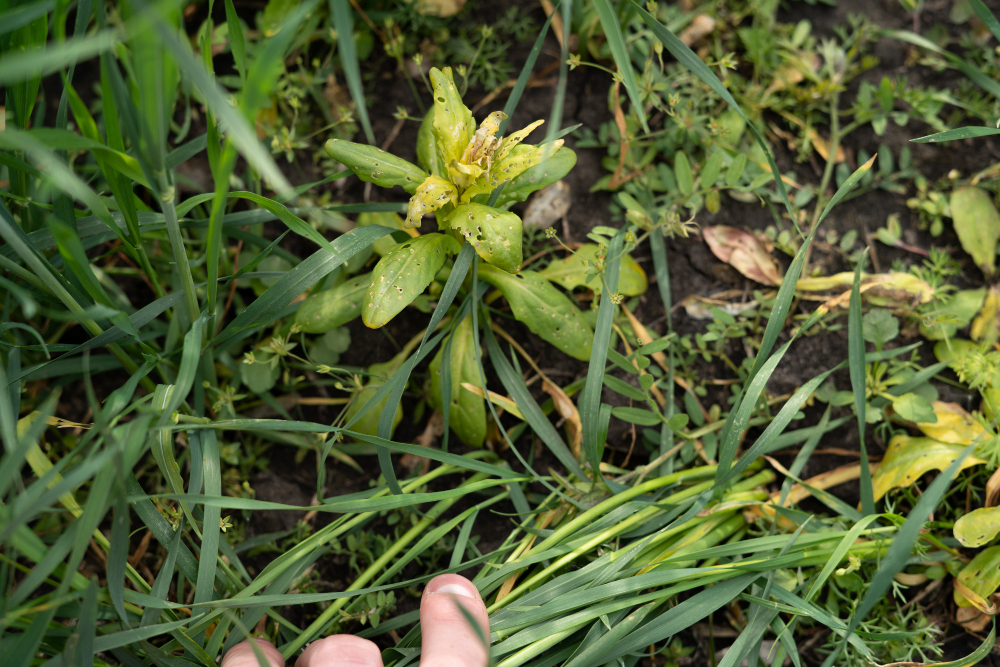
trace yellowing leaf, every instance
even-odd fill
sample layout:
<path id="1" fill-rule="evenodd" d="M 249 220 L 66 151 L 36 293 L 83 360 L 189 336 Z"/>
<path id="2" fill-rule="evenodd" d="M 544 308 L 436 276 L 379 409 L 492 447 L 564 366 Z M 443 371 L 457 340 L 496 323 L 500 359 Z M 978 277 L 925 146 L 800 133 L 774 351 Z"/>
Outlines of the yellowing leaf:
<path id="1" fill-rule="evenodd" d="M 419 186 L 409 201 L 407 209 L 407 216 L 404 224 L 404 228 L 415 228 L 420 226 L 423 215 L 433 212 L 449 204 L 457 204 L 457 191 L 454 185 L 448 181 L 435 175 L 429 175 Z"/>
<path id="2" fill-rule="evenodd" d="M 451 68 L 441 70 L 433 67 L 430 71 L 430 78 L 433 88 L 434 103 L 433 114 L 433 132 L 436 139 L 438 156 L 444 166 L 460 159 L 465 148 L 473 137 L 475 130 L 474 120 L 471 113 L 462 100 L 453 79 Z"/>
<path id="3" fill-rule="evenodd" d="M 389 188 L 398 185 L 409 193 L 413 193 L 428 175 L 423 170 L 409 162 L 372 146 L 331 138 L 325 145 L 326 152 L 349 169 L 363 181 Z"/>
<path id="4" fill-rule="evenodd" d="M 928 303 L 933 299 L 935 291 L 928 283 L 909 273 L 897 272 L 890 272 L 882 274 L 861 274 L 861 295 L 870 303 L 880 306 L 898 306 L 909 305 L 913 302 Z M 800 279 L 796 284 L 796 290 L 810 292 L 826 292 L 836 290 L 847 290 L 848 297 L 854 278 L 854 272 L 844 272 L 829 276 Z"/>
<path id="5" fill-rule="evenodd" d="M 479 380 L 478 364 L 475 353 L 475 332 L 472 326 L 471 314 L 468 314 L 456 327 L 451 339 L 450 360 L 451 386 L 449 408 L 449 426 L 467 446 L 482 447 L 486 435 L 486 408 L 482 398 L 462 389 L 463 383 Z M 431 381 L 430 401 L 434 408 L 444 410 L 441 383 L 441 370 L 445 345 L 443 343 L 429 366 Z"/>
<path id="6" fill-rule="evenodd" d="M 496 205 L 501 206 L 507 203 L 523 201 L 532 193 L 558 181 L 567 175 L 576 163 L 577 158 L 575 152 L 564 146 L 554 152 L 549 158 L 538 163 L 521 172 L 509 182 L 501 194 Z"/>
<path id="7" fill-rule="evenodd" d="M 973 321 L 970 330 L 970 336 L 976 341 L 994 343 L 1000 336 L 1000 287 L 993 285 L 982 302 L 982 309 Z"/>
<path id="8" fill-rule="evenodd" d="M 925 435 L 945 443 L 967 446 L 985 433 L 984 427 L 958 404 L 939 401 L 933 401 L 932 406 L 937 419 L 936 423 L 921 422 L 916 425 Z"/>
<path id="9" fill-rule="evenodd" d="M 525 418 L 518 408 L 515 402 L 509 398 L 496 393 L 491 390 L 488 393 L 489 400 L 497 407 L 503 409 L 514 416 L 523 421 Z M 474 384 L 465 381 L 461 386 L 467 391 L 481 398 L 485 398 L 482 388 Z"/>
<path id="10" fill-rule="evenodd" d="M 417 12 L 422 15 L 431 16 L 435 16 L 441 18 L 449 17 L 455 15 L 464 7 L 466 0 L 407 0 L 407 2 L 414 5 Z"/>
<path id="11" fill-rule="evenodd" d="M 372 281 L 362 308 L 362 317 L 365 325 L 371 328 L 379 328 L 388 322 L 408 305 L 430 284 L 450 253 L 458 253 L 458 243 L 449 235 L 436 233 L 421 236 L 398 245 L 378 262 L 372 276 Z"/>
<path id="12" fill-rule="evenodd" d="M 941 341 L 935 344 L 934 349 L 934 354 L 938 361 L 946 361 L 953 364 L 957 358 L 966 353 L 978 350 L 979 345 L 970 340 L 954 339 Z"/>
<path id="13" fill-rule="evenodd" d="M 986 276 L 991 276 L 995 270 L 996 245 L 1000 234 L 1000 215 L 994 205 L 991 196 L 985 191 L 975 186 L 956 188 L 951 194 L 950 207 L 955 229 L 963 248 L 973 259 Z"/>
<path id="14" fill-rule="evenodd" d="M 714 255 L 722 261 L 731 265 L 747 278 L 766 285 L 777 286 L 782 280 L 776 264 L 757 239 L 750 233 L 730 227 L 721 225 L 702 229 L 703 235 Z"/>
<path id="15" fill-rule="evenodd" d="M 912 437 L 904 435 L 893 436 L 885 456 L 873 478 L 874 500 L 879 500 L 890 489 L 910 486 L 924 474 L 932 470 L 945 470 L 962 452 L 965 446 L 943 442 L 927 437 Z M 961 463 L 961 470 L 987 461 L 974 456 L 969 456 Z"/>
<path id="16" fill-rule="evenodd" d="M 579 458 L 581 453 L 582 435 L 582 422 L 576 405 L 572 402 L 563 389 L 546 379 L 542 386 L 543 390 L 552 397 L 554 406 L 559 415 L 565 419 L 566 427 L 570 437 L 570 447 L 574 455 Z"/>
<path id="17" fill-rule="evenodd" d="M 585 286 L 598 295 L 602 289 L 602 279 L 594 273 L 597 263 L 597 254 L 599 247 L 595 244 L 585 244 L 569 257 L 552 261 L 541 273 L 546 278 L 568 290 Z M 639 264 L 630 255 L 624 254 L 621 259 L 618 292 L 626 296 L 636 296 L 644 293 L 648 287 L 647 276 Z"/>
<path id="18" fill-rule="evenodd" d="M 953 528 L 954 536 L 967 548 L 977 548 L 991 541 L 1000 531 L 1000 508 L 993 507 L 991 508 L 980 508 L 961 516 L 956 522 Z"/>
<path id="19" fill-rule="evenodd" d="M 995 592 L 1000 585 L 1000 546 L 994 546 L 980 552 L 961 570 L 956 579 L 982 599 L 986 599 Z M 956 589 L 954 593 L 954 600 L 959 607 L 969 607 L 974 605 L 963 594 Z"/>
<path id="20" fill-rule="evenodd" d="M 494 163 L 488 171 L 477 178 L 462 194 L 462 202 L 469 202 L 477 195 L 490 193 L 503 182 L 511 181 L 530 168 L 540 164 L 550 146 L 534 146 L 521 144 L 514 147 L 505 158 Z M 552 144 L 557 149 L 562 146 L 563 140 L 558 140 Z"/>
<path id="21" fill-rule="evenodd" d="M 508 117 L 501 111 L 496 111 L 484 119 L 463 152 L 461 162 L 468 164 L 474 163 L 485 168 L 484 162 L 492 157 L 500 141 L 495 136 L 499 129 L 501 122 Z"/>
<path id="22" fill-rule="evenodd" d="M 447 217 L 447 224 L 466 239 L 472 245 L 483 260 L 509 273 L 515 273 L 520 270 L 522 259 L 522 227 L 521 220 L 516 214 L 480 204 L 461 204 Z"/>
<path id="23" fill-rule="evenodd" d="M 583 315 L 574 303 L 539 273 L 531 271 L 522 271 L 515 276 L 486 264 L 479 267 L 479 278 L 498 289 L 507 300 L 516 319 L 526 324 L 530 330 L 568 355 L 584 361 L 589 360 L 593 343 L 593 334 Z"/>

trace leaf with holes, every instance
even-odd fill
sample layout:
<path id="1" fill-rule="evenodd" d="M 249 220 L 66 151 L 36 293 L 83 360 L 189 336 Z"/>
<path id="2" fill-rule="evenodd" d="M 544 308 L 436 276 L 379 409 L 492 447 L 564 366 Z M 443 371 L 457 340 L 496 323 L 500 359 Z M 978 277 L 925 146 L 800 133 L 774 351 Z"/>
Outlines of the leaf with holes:
<path id="1" fill-rule="evenodd" d="M 444 264 L 449 254 L 456 254 L 460 249 L 456 240 L 446 234 L 428 234 L 397 245 L 379 261 L 372 275 L 372 281 L 362 308 L 362 317 L 365 325 L 371 328 L 379 328 L 388 322 L 424 291 Z"/>
<path id="2" fill-rule="evenodd" d="M 586 287 L 597 293 L 601 293 L 602 279 L 594 274 L 599 247 L 595 244 L 585 244 L 572 255 L 564 259 L 554 260 L 540 273 L 550 280 L 570 291 L 577 287 Z M 647 276 L 639 264 L 630 255 L 624 254 L 621 259 L 618 293 L 627 296 L 636 296 L 645 293 L 648 287 Z"/>
<path id="3" fill-rule="evenodd" d="M 464 103 L 453 79 L 451 67 L 440 70 L 434 67 L 430 71 L 430 79 L 433 87 L 434 105 L 433 111 L 432 130 L 436 143 L 436 148 L 440 164 L 447 168 L 451 166 L 452 162 L 460 160 L 464 150 L 475 134 L 475 123 L 471 113 Z"/>
<path id="4" fill-rule="evenodd" d="M 360 315 L 366 293 L 371 285 L 372 273 L 366 273 L 348 279 L 344 282 L 332 288 L 307 297 L 297 311 L 295 321 L 303 332 L 313 334 L 326 332 L 348 323 Z"/>
<path id="5" fill-rule="evenodd" d="M 1000 531 L 1000 507 L 992 507 L 990 508 L 980 508 L 961 516 L 956 522 L 953 528 L 954 535 L 964 547 L 977 548 L 991 541 Z"/>
<path id="6" fill-rule="evenodd" d="M 451 342 L 450 358 L 451 390 L 449 413 L 449 422 L 450 426 L 466 446 L 481 447 L 485 439 L 487 426 L 485 402 L 481 397 L 463 388 L 462 384 L 466 382 L 478 385 L 480 379 L 475 351 L 475 332 L 473 327 L 470 313 L 456 327 Z M 430 391 L 430 402 L 435 408 L 444 410 L 441 383 L 441 368 L 445 347 L 443 343 L 429 366 L 431 380 Z"/>
<path id="7" fill-rule="evenodd" d="M 984 599 L 988 599 L 1000 586 L 1000 546 L 993 546 L 982 551 L 960 571 L 956 579 L 969 589 Z M 974 604 L 956 589 L 954 593 L 954 600 L 959 607 L 968 607 Z"/>
<path id="8" fill-rule="evenodd" d="M 932 470 L 944 470 L 964 451 L 964 445 L 946 443 L 926 437 L 912 437 L 904 435 L 897 435 L 891 440 L 885 456 L 873 478 L 873 495 L 876 502 L 890 489 L 910 486 L 926 473 Z M 962 461 L 961 469 L 985 463 L 986 461 L 975 456 L 968 456 Z"/>
<path id="9" fill-rule="evenodd" d="M 583 315 L 572 301 L 539 273 L 531 271 L 523 271 L 519 274 L 514 275 L 488 265 L 480 265 L 479 278 L 499 290 L 507 300 L 516 319 L 526 324 L 530 330 L 568 355 L 585 361 L 590 358 L 593 341 L 593 334 Z"/>
<path id="10" fill-rule="evenodd" d="M 389 188 L 398 185 L 412 195 L 428 176 L 423 170 L 409 162 L 372 146 L 331 138 L 325 145 L 326 152 L 349 169 L 363 181 Z"/>
<path id="11" fill-rule="evenodd" d="M 554 152 L 549 158 L 534 165 L 521 172 L 509 182 L 502 192 L 497 203 L 498 207 L 511 202 L 518 202 L 526 200 L 529 195 L 550 185 L 565 177 L 575 165 L 577 160 L 575 152 L 564 146 Z"/>
<path id="12" fill-rule="evenodd" d="M 457 191 L 454 185 L 448 181 L 435 175 L 430 175 L 420 184 L 408 203 L 407 214 L 404 227 L 408 229 L 419 227 L 423 216 L 433 212 L 449 204 L 457 204 Z"/>
<path id="13" fill-rule="evenodd" d="M 521 239 L 522 235 L 522 222 L 516 214 L 481 204 L 464 204 L 457 207 L 446 219 L 446 223 L 476 249 L 479 256 L 488 263 L 509 273 L 515 273 L 520 270 L 522 259 Z"/>

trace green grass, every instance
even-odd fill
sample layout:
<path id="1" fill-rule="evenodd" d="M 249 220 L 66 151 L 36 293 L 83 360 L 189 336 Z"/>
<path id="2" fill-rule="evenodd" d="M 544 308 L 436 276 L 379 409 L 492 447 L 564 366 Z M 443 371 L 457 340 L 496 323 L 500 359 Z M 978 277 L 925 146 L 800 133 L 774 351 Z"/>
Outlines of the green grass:
<path id="1" fill-rule="evenodd" d="M 381 70 L 422 55 L 443 66 L 459 46 L 440 36 L 443 29 L 469 30 L 470 11 L 445 19 L 378 2 L 270 3 L 257 19 L 229 0 L 196 32 L 178 4 L 135 2 L 75 6 L 39 1 L 0 12 L 0 80 L 7 89 L 6 128 L 0 135 L 0 298 L 0 578 L 0 643 L 11 663 L 210 665 L 258 627 L 291 659 L 309 642 L 331 632 L 357 632 L 384 642 L 386 665 L 411 665 L 421 640 L 415 612 L 397 613 L 394 604 L 440 572 L 466 572 L 490 605 L 492 660 L 497 667 L 634 665 L 652 649 L 715 663 L 714 643 L 690 646 L 692 625 L 732 623 L 740 632 L 718 664 L 735 666 L 773 639 L 777 658 L 803 665 L 803 629 L 827 634 L 825 665 L 908 660 L 934 642 L 922 611 L 906 616 L 898 574 L 957 576 L 965 564 L 946 519 L 965 512 L 955 485 L 985 479 L 961 472 L 970 459 L 996 461 L 995 414 L 975 413 L 983 435 L 957 444 L 934 478 L 900 484 L 876 503 L 868 451 L 918 427 L 903 411 L 932 410 L 933 379 L 976 391 L 992 406 L 1000 361 L 988 338 L 925 368 L 906 355 L 930 353 L 932 345 L 883 348 L 881 327 L 969 326 L 973 319 L 950 311 L 956 269 L 938 254 L 888 275 L 905 295 L 879 316 L 859 242 L 843 243 L 825 221 L 848 199 L 916 189 L 943 198 L 963 186 L 998 192 L 996 169 L 921 186 L 916 168 L 858 154 L 856 170 L 836 161 L 837 148 L 860 127 L 895 120 L 895 100 L 939 132 L 914 141 L 939 142 L 995 135 L 993 127 L 950 127 L 986 118 L 990 100 L 966 87 L 948 99 L 955 110 L 946 124 L 926 101 L 938 93 L 890 82 L 843 108 L 844 89 L 817 84 L 864 72 L 869 27 L 855 24 L 825 46 L 759 8 L 730 3 L 773 34 L 783 52 L 844 48 L 844 71 L 818 70 L 811 102 L 780 89 L 762 102 L 760 73 L 775 77 L 759 32 L 719 33 L 705 60 L 677 37 L 694 16 L 634 2 L 557 3 L 564 37 L 545 142 L 575 135 L 578 149 L 606 147 L 605 169 L 626 174 L 612 206 L 616 227 L 595 226 L 588 238 L 597 246 L 579 284 L 598 284 L 602 295 L 588 315 L 594 343 L 579 380 L 539 392 L 520 363 L 536 364 L 503 331 L 511 316 L 472 245 L 465 242 L 433 282 L 420 329 L 391 363 L 360 367 L 356 347 L 333 348 L 295 323 L 301 302 L 366 271 L 377 244 L 410 238 L 395 221 L 407 207 L 397 191 L 374 203 L 338 202 L 331 189 L 358 167 L 332 164 L 320 148 L 327 138 L 349 139 L 356 117 L 368 144 L 377 143 L 368 106 L 381 103 Z M 721 204 L 721 194 L 765 205 L 775 218 L 768 239 L 791 259 L 780 283 L 753 291 L 756 308 L 742 316 L 712 310 L 711 339 L 677 331 L 667 248 L 693 231 L 685 220 Z M 401 404 L 410 430 L 424 426 L 426 365 L 442 345 L 441 396 L 462 381 L 512 398 L 523 421 L 486 400 L 494 449 L 463 447 L 450 430 L 453 410 L 443 410 L 444 442 L 428 448 L 394 439 Z M 573 68 L 584 64 L 617 69 L 629 104 L 602 129 L 561 126 Z M 838 447 L 835 430 L 856 419 L 860 437 L 860 512 L 826 489 L 822 478 L 800 479 L 818 447 Z M 780 170 L 762 111 L 830 136 L 818 185 Z M 299 506 L 258 499 L 247 482 L 267 465 L 260 453 L 317 463 L 316 505 Z M 823 360 L 823 370 L 778 399 L 767 389 L 791 349 L 845 326 L 848 358 Z M 948 50 L 922 35 L 886 31 L 963 73 L 989 96 L 1000 90 L 975 45 Z M 853 267 L 853 282 L 829 291 L 844 304 L 810 308 L 799 279 L 815 278 L 820 241 Z M 556 21 L 551 16 L 540 27 L 503 109 L 509 117 L 528 96 Z M 662 337 L 645 341 L 622 312 L 658 296 L 666 313 Z M 316 512 L 292 529 L 248 539 L 244 533 L 256 512 Z M 610 420 L 632 421 L 638 444 L 631 466 L 617 465 L 607 444 Z M 334 496 L 326 486 L 330 459 L 374 480 L 368 488 Z M 468 314 L 472 322 L 473 375 L 451 366 L 453 333 Z M 331 121 L 316 102 L 340 76 L 354 112 Z M 625 294 L 647 242 L 658 290 Z M 548 262 L 557 246 L 529 231 L 523 254 Z M 279 164 L 281 134 L 310 140 L 290 153 L 311 166 Z M 347 557 L 342 590 L 331 592 L 317 573 Z M 695 368 L 704 361 L 730 375 L 720 395 Z M 817 426 L 791 427 L 816 400 L 826 404 Z M 191 187 L 186 168 L 196 161 L 209 169 L 209 186 Z M 503 182 L 482 203 L 502 207 L 514 196 Z M 324 420 L 295 401 L 306 395 L 337 416 Z M 831 513 L 810 513 L 785 500 L 819 499 Z M 973 664 L 992 650 L 995 628 L 979 648 L 959 664 Z M 998 39 L 997 22 L 978 0 L 971 8 Z M 507 536 L 488 549 L 477 539 L 484 526 Z M 907 292 L 904 278 L 931 286 L 933 298 Z M 770 457 L 790 447 L 798 450 L 787 471 Z M 424 458 L 429 466 L 404 473 L 401 456 Z M 729 69 L 731 46 L 753 66 Z M 562 468 L 537 460 L 536 439 Z M 850 376 L 851 392 L 835 390 L 838 370 Z M 334 222 L 347 215 L 370 216 L 373 224 Z M 974 310 L 989 322 L 989 296 Z M 630 403 L 613 407 L 604 388 Z M 689 130 L 666 131 L 681 116 Z"/>

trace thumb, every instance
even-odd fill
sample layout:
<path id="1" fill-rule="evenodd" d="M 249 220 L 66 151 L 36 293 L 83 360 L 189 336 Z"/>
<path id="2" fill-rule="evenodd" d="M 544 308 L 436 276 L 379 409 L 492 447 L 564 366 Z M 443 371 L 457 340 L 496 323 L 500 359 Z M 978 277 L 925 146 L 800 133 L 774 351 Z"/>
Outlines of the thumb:
<path id="1" fill-rule="evenodd" d="M 420 609 L 422 644 L 420 667 L 486 667 L 489 653 L 489 621 L 485 605 L 475 585 L 460 575 L 449 574 L 439 576 L 430 581 L 424 591 Z"/>
<path id="2" fill-rule="evenodd" d="M 257 647 L 264 656 L 271 667 L 283 667 L 285 663 L 281 653 L 269 641 L 261 639 L 251 639 L 239 643 L 227 652 L 222 661 L 221 667 L 259 667 L 260 663 L 251 642 L 255 643 Z"/>

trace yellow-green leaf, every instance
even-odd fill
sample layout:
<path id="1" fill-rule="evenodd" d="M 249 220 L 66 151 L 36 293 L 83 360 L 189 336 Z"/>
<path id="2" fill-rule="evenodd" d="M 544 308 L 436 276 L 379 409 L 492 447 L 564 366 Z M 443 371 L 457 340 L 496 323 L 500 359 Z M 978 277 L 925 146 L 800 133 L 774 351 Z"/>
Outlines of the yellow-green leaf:
<path id="1" fill-rule="evenodd" d="M 368 272 L 351 278 L 331 289 L 309 296 L 304 300 L 296 314 L 295 323 L 306 333 L 324 333 L 348 323 L 360 315 L 365 295 L 371 284 L 372 273 Z"/>
<path id="2" fill-rule="evenodd" d="M 1000 531 L 1000 507 L 992 507 L 990 508 L 980 508 L 961 516 L 956 522 L 953 528 L 954 536 L 967 548 L 977 548 L 991 541 Z"/>
<path id="3" fill-rule="evenodd" d="M 433 67 L 430 71 L 430 79 L 433 87 L 434 101 L 432 128 L 436 139 L 438 156 L 444 166 L 450 166 L 452 162 L 460 159 L 464 150 L 474 135 L 475 123 L 471 113 L 463 102 L 453 79 L 451 68 L 441 70 Z"/>
<path id="4" fill-rule="evenodd" d="M 962 355 L 979 349 L 979 345 L 975 342 L 963 339 L 954 339 L 941 341 L 935 344 L 934 349 L 934 354 L 938 361 L 946 361 L 952 364 Z"/>
<path id="5" fill-rule="evenodd" d="M 571 291 L 575 288 L 584 286 L 599 294 L 602 288 L 602 279 L 594 274 L 599 247 L 595 244 L 585 244 L 575 253 L 564 259 L 554 260 L 540 273 L 548 279 Z M 645 293 L 648 287 L 647 277 L 641 266 L 629 255 L 625 254 L 621 259 L 618 289 L 619 295 L 634 296 Z"/>
<path id="6" fill-rule="evenodd" d="M 482 174 L 462 193 L 462 202 L 468 202 L 478 195 L 491 193 L 494 188 L 505 182 L 512 181 L 529 169 L 540 164 L 546 153 L 547 146 L 534 146 L 521 144 L 514 147 L 505 158 L 494 163 L 488 172 Z M 562 139 L 553 143 L 557 148 L 562 146 Z M 550 159 L 554 158 L 555 152 Z"/>
<path id="7" fill-rule="evenodd" d="M 379 328 L 388 322 L 414 300 L 431 283 L 450 253 L 458 253 L 458 241 L 445 234 L 435 233 L 425 235 L 397 245 L 379 261 L 373 273 L 371 284 L 362 307 L 362 317 L 365 325 L 371 328 Z"/>
<path id="8" fill-rule="evenodd" d="M 434 112 L 433 107 L 425 116 L 418 131 L 416 148 L 418 163 L 423 169 L 437 176 L 443 177 L 447 176 L 447 167 L 441 161 L 437 147 L 437 140 L 434 134 L 433 127 Z"/>
<path id="9" fill-rule="evenodd" d="M 539 273 L 531 271 L 524 271 L 514 275 L 488 265 L 480 265 L 479 278 L 498 289 L 507 300 L 516 319 L 526 324 L 530 330 L 568 355 L 581 360 L 589 360 L 593 343 L 593 333 L 580 311 L 572 301 Z"/>
<path id="10" fill-rule="evenodd" d="M 420 185 L 411 199 L 409 200 L 406 219 L 404 223 L 404 228 L 415 228 L 420 226 L 423 215 L 436 211 L 444 206 L 457 203 L 457 190 L 451 182 L 434 175 L 429 175 Z"/>
<path id="11" fill-rule="evenodd" d="M 359 214 L 356 223 L 358 227 L 363 227 L 376 224 L 404 231 L 402 216 L 394 212 L 364 212 Z M 380 237 L 372 245 L 373 252 L 381 257 L 387 254 L 397 243 L 392 234 Z M 414 238 L 420 234 L 415 230 L 404 230 Z"/>
<path id="12" fill-rule="evenodd" d="M 932 405 L 934 413 L 937 418 L 937 422 L 925 422 L 917 423 L 917 427 L 927 436 L 946 443 L 966 446 L 975 441 L 986 432 L 983 426 L 958 404 L 939 401 L 934 401 Z"/>
<path id="13" fill-rule="evenodd" d="M 951 193 L 950 207 L 955 229 L 963 248 L 972 258 L 985 275 L 990 276 L 994 273 L 997 241 L 1000 236 L 1000 215 L 993 203 L 991 196 L 984 190 L 973 186 L 958 188 Z"/>
<path id="14" fill-rule="evenodd" d="M 1000 546 L 993 546 L 979 553 L 959 572 L 957 579 L 975 593 L 984 599 L 988 599 L 1000 586 Z M 973 606 L 971 602 L 957 590 L 954 590 L 954 599 L 957 605 L 961 607 Z"/>
<path id="15" fill-rule="evenodd" d="M 485 439 L 487 426 L 485 402 L 482 398 L 462 388 L 463 382 L 479 382 L 478 364 L 475 354 L 475 332 L 472 326 L 471 313 L 458 324 L 452 337 L 450 356 L 450 368 L 451 378 L 449 412 L 449 423 L 451 428 L 467 446 L 481 447 Z M 443 343 L 429 366 L 431 381 L 430 402 L 437 409 L 444 409 L 441 385 L 441 366 L 443 361 L 444 345 Z"/>
<path id="16" fill-rule="evenodd" d="M 447 224 L 475 248 L 479 256 L 487 262 L 509 273 L 515 273 L 520 270 L 522 259 L 521 239 L 522 235 L 522 224 L 520 218 L 515 214 L 481 204 L 464 204 L 457 207 L 447 218 Z"/>
<path id="17" fill-rule="evenodd" d="M 336 139 L 331 139 L 326 142 L 325 148 L 328 154 L 349 169 L 363 181 L 388 188 L 398 185 L 411 195 L 428 176 L 423 170 L 409 162 L 372 146 Z"/>
<path id="18" fill-rule="evenodd" d="M 556 151 L 547 159 L 523 171 L 509 182 L 503 191 L 496 205 L 503 205 L 507 203 L 524 201 L 530 194 L 562 179 L 575 166 L 577 158 L 575 152 L 564 146 Z"/>
<path id="19" fill-rule="evenodd" d="M 962 452 L 965 446 L 941 442 L 927 437 L 912 437 L 904 435 L 897 435 L 892 438 L 886 454 L 873 478 L 873 494 L 876 501 L 891 489 L 910 486 L 924 474 L 932 470 L 945 470 Z M 967 456 L 961 464 L 962 469 L 987 462 L 975 456 Z"/>
<path id="20" fill-rule="evenodd" d="M 993 343 L 1000 337 L 1000 287 L 993 285 L 984 299 L 980 301 L 982 309 L 972 322 L 970 329 L 970 335 L 975 341 Z"/>

